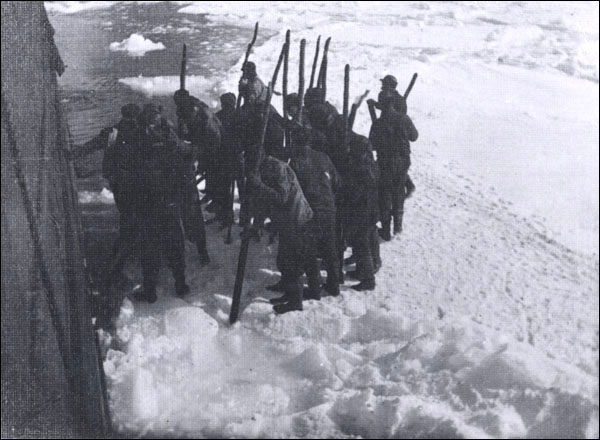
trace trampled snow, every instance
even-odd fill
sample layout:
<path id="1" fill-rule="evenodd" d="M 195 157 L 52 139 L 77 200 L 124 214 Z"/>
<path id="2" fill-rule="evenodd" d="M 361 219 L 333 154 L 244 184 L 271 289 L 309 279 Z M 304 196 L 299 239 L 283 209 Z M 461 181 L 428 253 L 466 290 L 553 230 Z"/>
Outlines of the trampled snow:
<path id="1" fill-rule="evenodd" d="M 120 42 L 114 42 L 110 44 L 109 49 L 115 52 L 126 52 L 128 55 L 136 57 L 144 56 L 147 52 L 160 50 L 164 50 L 166 46 L 161 42 L 155 42 L 149 39 L 146 39 L 142 34 L 134 33 L 127 38 Z"/>
<path id="2" fill-rule="evenodd" d="M 113 338 L 106 338 L 108 383 L 113 420 L 120 431 L 142 436 L 313 437 L 598 437 L 598 7 L 596 3 L 518 3 L 260 2 L 193 2 L 180 8 L 180 14 L 205 14 L 210 21 L 250 27 L 257 21 L 276 36 L 255 48 L 251 57 L 265 83 L 270 79 L 287 27 L 292 30 L 290 89 L 297 88 L 296 73 L 299 39 L 307 38 L 307 73 L 317 35 L 333 36 L 329 56 L 328 99 L 341 109 L 344 64 L 351 63 L 351 98 L 368 89 L 375 98 L 383 75 L 390 73 L 399 78 L 401 92 L 415 71 L 420 74 L 409 100 L 409 112 L 419 130 L 410 173 L 418 188 L 406 205 L 405 230 L 400 238 L 382 245 L 383 264 L 374 293 L 358 293 L 344 286 L 341 297 L 305 302 L 305 312 L 274 316 L 265 286 L 279 279 L 275 264 L 277 244 L 251 242 L 239 324 L 230 329 L 227 323 L 240 240 L 227 247 L 215 224 L 207 227 L 211 265 L 201 268 L 193 245 L 187 247 L 187 275 L 192 294 L 184 300 L 175 298 L 169 270 L 162 269 L 158 303 L 151 305 L 125 301 Z M 211 103 L 220 92 L 237 90 L 241 60 L 223 77 L 188 76 L 189 90 Z M 179 87 L 178 76 L 123 78 L 123 83 L 147 96 L 169 95 Z M 366 135 L 370 120 L 364 106 L 358 115 L 354 130 Z M 140 280 L 139 268 L 131 264 L 128 276 Z"/>

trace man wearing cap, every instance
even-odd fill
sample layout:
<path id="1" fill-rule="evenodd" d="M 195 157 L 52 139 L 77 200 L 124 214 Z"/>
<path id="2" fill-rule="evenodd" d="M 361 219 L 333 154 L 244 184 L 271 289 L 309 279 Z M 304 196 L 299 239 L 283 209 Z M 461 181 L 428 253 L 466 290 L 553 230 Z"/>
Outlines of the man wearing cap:
<path id="1" fill-rule="evenodd" d="M 312 234 L 311 253 L 307 255 L 306 266 L 309 288 L 307 297 L 314 299 L 321 299 L 321 278 L 320 271 L 317 261 L 317 256 L 322 255 L 327 272 L 327 281 L 324 287 L 326 292 L 332 296 L 339 296 L 339 270 L 340 266 L 336 238 L 336 194 L 339 190 L 340 180 L 336 168 L 326 154 L 313 150 L 310 146 L 311 135 L 310 130 L 297 123 L 291 130 L 292 142 L 291 158 L 289 165 L 294 170 L 303 192 L 314 213 L 311 230 Z"/>
<path id="2" fill-rule="evenodd" d="M 397 112 L 401 114 L 406 114 L 407 111 L 406 106 L 406 100 L 401 96 L 397 90 L 397 79 L 392 75 L 387 75 L 380 81 L 382 82 L 381 91 L 394 95 L 394 107 Z M 405 191 L 405 198 L 410 198 L 416 187 L 410 176 L 407 173 L 404 191 Z M 380 105 L 377 101 L 371 99 L 367 101 L 369 105 L 381 110 L 382 109 Z"/>
<path id="3" fill-rule="evenodd" d="M 239 195 L 244 191 L 242 187 L 243 167 L 243 158 L 241 154 L 240 140 L 236 132 L 236 96 L 232 93 L 226 93 L 220 96 L 221 106 L 221 110 L 216 113 L 216 116 L 219 120 L 221 124 L 221 147 L 218 154 L 219 184 L 218 188 L 220 204 L 220 209 L 216 216 L 224 228 L 233 222 L 233 204 L 231 198 L 231 186 L 234 180 L 237 182 Z"/>
<path id="4" fill-rule="evenodd" d="M 138 126 L 137 119 L 141 110 L 136 104 L 127 104 L 121 108 L 122 118 L 112 131 L 109 137 L 108 146 L 104 154 L 102 166 L 103 177 L 108 181 L 109 187 L 114 196 L 115 203 L 119 212 L 119 235 L 113 247 L 113 252 L 106 279 L 109 284 L 120 274 L 127 259 L 132 254 L 139 236 L 138 229 L 138 221 L 135 210 L 136 195 L 132 185 L 132 181 L 137 165 L 134 160 L 136 137 Z"/>
<path id="5" fill-rule="evenodd" d="M 274 311 L 278 314 L 302 310 L 303 288 L 300 278 L 305 270 L 306 256 L 309 252 L 310 234 L 309 224 L 313 216 L 313 212 L 305 197 L 294 172 L 288 164 L 270 156 L 263 157 L 262 149 L 258 149 L 258 166 L 248 172 L 248 185 L 253 194 L 268 207 L 275 228 L 279 235 L 279 247 L 278 264 L 282 274 L 283 288 L 285 293 L 280 302 L 274 306 Z"/>
<path id="6" fill-rule="evenodd" d="M 262 80 L 257 75 L 255 63 L 248 61 L 242 68 L 243 74 L 238 87 L 240 95 L 244 98 L 244 104 L 251 104 L 257 102 L 265 102 L 267 97 L 267 92 L 266 87 Z"/>
<path id="7" fill-rule="evenodd" d="M 369 291 L 375 289 L 375 274 L 381 265 L 379 254 L 378 241 L 373 240 L 376 234 L 376 224 L 379 218 L 377 197 L 378 171 L 372 153 L 372 148 L 368 139 L 363 136 L 352 133 L 344 171 L 340 205 L 341 216 L 343 220 L 343 229 L 345 241 L 352 247 L 354 256 L 356 260 L 356 270 L 351 275 L 361 282 L 351 287 L 356 291 Z"/>
<path id="8" fill-rule="evenodd" d="M 114 196 L 115 203 L 119 212 L 119 235 L 114 244 L 110 262 L 102 281 L 104 287 L 109 287 L 116 277 L 120 274 L 128 256 L 133 252 L 138 235 L 133 201 L 136 195 L 131 191 L 130 181 L 135 165 L 132 161 L 132 157 L 137 127 L 137 118 L 141 110 L 135 103 L 125 104 L 121 109 L 122 118 L 115 126 L 103 128 L 99 134 L 91 140 L 82 145 L 75 145 L 69 154 L 70 160 L 76 160 L 103 149 L 102 173 L 108 184 Z"/>
<path id="9" fill-rule="evenodd" d="M 410 166 L 410 142 L 417 141 L 418 133 L 413 123 L 406 113 L 406 100 L 393 89 L 385 88 L 379 93 L 378 104 L 382 110 L 381 117 L 374 122 L 371 128 L 369 138 L 378 155 L 377 159 L 380 173 L 379 196 L 382 228 L 379 233 L 386 242 L 391 239 L 390 228 L 392 217 L 394 221 L 393 228 L 394 234 L 399 234 L 402 230 L 402 224 L 404 211 L 405 191 L 408 170 Z"/>
<path id="10" fill-rule="evenodd" d="M 185 197 L 182 205 L 184 228 L 189 239 L 196 244 L 202 265 L 207 265 L 210 261 L 206 246 L 206 235 L 203 215 L 195 179 L 196 171 L 196 166 L 201 170 L 206 170 L 207 176 L 207 197 L 215 198 L 215 159 L 220 149 L 221 139 L 221 124 L 217 117 L 209 110 L 207 105 L 193 96 L 176 97 L 177 113 L 186 128 L 186 137 L 191 143 L 191 149 L 184 157 L 186 168 L 185 176 L 188 183 L 185 188 Z"/>

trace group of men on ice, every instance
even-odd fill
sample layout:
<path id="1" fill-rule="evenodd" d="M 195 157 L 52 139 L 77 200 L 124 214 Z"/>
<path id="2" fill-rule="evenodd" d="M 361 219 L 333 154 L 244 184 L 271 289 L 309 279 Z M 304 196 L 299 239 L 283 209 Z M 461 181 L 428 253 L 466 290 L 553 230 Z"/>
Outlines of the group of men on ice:
<path id="1" fill-rule="evenodd" d="M 233 93 L 221 95 L 221 110 L 215 113 L 204 103 L 182 89 L 174 94 L 178 120 L 177 128 L 163 116 L 158 106 L 128 104 L 121 109 L 122 119 L 115 127 L 106 128 L 83 149 L 105 148 L 103 174 L 108 181 L 120 214 L 120 229 L 105 282 L 108 287 L 117 278 L 137 241 L 141 242 L 141 262 L 144 288 L 135 294 L 135 300 L 155 302 L 161 255 L 165 257 L 175 280 L 175 294 L 182 297 L 189 293 L 185 272 L 184 243 L 186 238 L 196 244 L 201 264 L 209 264 L 202 204 L 210 200 L 206 210 L 213 213 L 224 229 L 234 222 L 233 197 L 236 184 L 241 203 L 239 222 L 245 232 L 258 239 L 263 232 L 278 238 L 277 266 L 281 273 L 281 280 L 267 289 L 284 293 L 271 301 L 277 314 L 302 309 L 302 300 L 338 295 L 345 276 L 359 280 L 352 288 L 361 292 L 375 289 L 375 276 L 382 264 L 378 240 L 390 241 L 392 235 L 401 233 L 405 199 L 415 189 L 408 175 L 410 164 L 410 143 L 417 139 L 418 133 L 407 113 L 406 99 L 396 90 L 397 80 L 389 74 L 383 80 L 377 101 L 369 100 L 369 105 L 380 110 L 380 116 L 374 120 L 368 139 L 351 131 L 336 108 L 326 100 L 322 88 L 308 88 L 303 101 L 295 92 L 286 96 L 284 118 L 267 101 L 267 88 L 257 75 L 255 63 L 245 62 L 239 88 L 241 107 Z M 197 175 L 206 176 L 205 196 L 201 201 L 197 187 Z M 326 283 L 321 284 L 321 260 L 327 273 Z M 346 246 L 352 247 L 352 257 L 343 259 Z M 344 266 L 355 263 L 356 270 L 343 273 Z M 305 273 L 308 286 L 304 287 L 301 279 Z"/>

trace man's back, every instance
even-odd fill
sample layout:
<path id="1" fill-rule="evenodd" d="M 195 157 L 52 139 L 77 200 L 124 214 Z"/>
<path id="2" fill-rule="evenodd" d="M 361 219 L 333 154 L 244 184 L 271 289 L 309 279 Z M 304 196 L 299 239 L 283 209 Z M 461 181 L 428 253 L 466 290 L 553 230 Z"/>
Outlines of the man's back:
<path id="1" fill-rule="evenodd" d="M 339 178 L 335 167 L 328 156 L 321 152 L 316 151 L 307 146 L 294 147 L 290 164 L 296 175 L 306 198 L 313 210 L 318 212 L 323 211 L 335 211 L 335 197 L 339 184 Z"/>

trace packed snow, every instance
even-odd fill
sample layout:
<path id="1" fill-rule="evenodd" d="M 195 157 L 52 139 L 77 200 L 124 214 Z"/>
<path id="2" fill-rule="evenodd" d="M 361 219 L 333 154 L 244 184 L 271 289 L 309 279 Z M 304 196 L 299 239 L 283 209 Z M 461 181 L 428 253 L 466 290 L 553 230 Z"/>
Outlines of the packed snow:
<path id="1" fill-rule="evenodd" d="M 144 56 L 148 52 L 160 50 L 164 50 L 166 46 L 161 42 L 154 42 L 150 39 L 146 39 L 142 34 L 134 33 L 127 38 L 120 42 L 114 42 L 110 44 L 109 49 L 115 52 L 126 52 L 129 56 L 138 57 Z"/>
<path id="2" fill-rule="evenodd" d="M 598 262 L 598 3 L 464 2 L 460 3 L 318 2 L 182 2 L 181 14 L 204 14 L 213 22 L 250 27 L 260 20 L 261 29 L 277 35 L 255 48 L 251 57 L 265 82 L 270 79 L 287 28 L 292 30 L 290 90 L 297 88 L 296 71 L 300 38 L 307 38 L 308 73 L 317 35 L 332 36 L 329 58 L 328 99 L 341 109 L 344 64 L 351 63 L 351 97 L 369 89 L 374 99 L 385 73 L 397 76 L 401 93 L 414 71 L 420 75 L 407 104 L 421 136 L 414 146 L 410 173 L 418 189 L 406 203 L 405 230 L 401 237 L 382 245 L 382 265 L 374 292 L 358 293 L 344 286 L 340 297 L 305 302 L 305 312 L 274 316 L 265 286 L 279 279 L 275 264 L 277 243 L 251 241 L 239 323 L 230 328 L 228 320 L 240 239 L 228 246 L 216 225 L 207 226 L 211 264 L 201 269 L 193 244 L 186 249 L 187 275 L 192 293 L 183 300 L 174 297 L 173 282 L 167 269 L 162 270 L 158 302 L 152 305 L 124 301 L 114 334 L 104 338 L 112 420 L 122 433 L 144 436 L 217 437 L 349 437 L 416 438 L 598 437 L 599 373 L 598 344 L 599 289 Z M 225 75 L 214 77 L 188 76 L 191 91 L 214 105 L 219 93 L 237 90 L 241 60 Z M 177 77 L 123 78 L 123 83 L 147 96 L 171 95 L 179 86 Z M 364 106 L 356 119 L 355 130 L 366 135 L 370 120 Z M 130 278 L 140 280 L 139 268 L 133 263 L 126 269 Z"/>
<path id="3" fill-rule="evenodd" d="M 150 77 L 138 76 L 138 77 L 119 78 L 119 82 L 124 84 L 133 90 L 142 94 L 150 98 L 156 96 L 171 96 L 174 92 L 180 88 L 180 76 L 170 76 Z M 210 96 L 215 96 L 216 85 L 212 79 L 197 75 L 188 75 L 186 78 L 186 89 L 192 94 L 196 96 L 200 96 L 206 99 Z M 214 99 L 213 102 L 206 102 L 215 106 L 218 100 Z"/>

